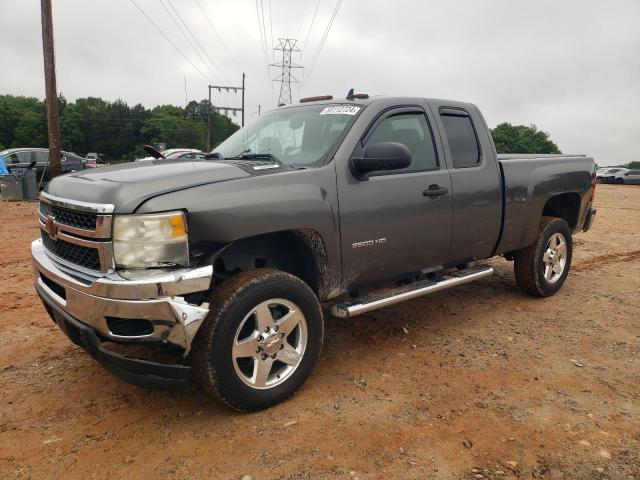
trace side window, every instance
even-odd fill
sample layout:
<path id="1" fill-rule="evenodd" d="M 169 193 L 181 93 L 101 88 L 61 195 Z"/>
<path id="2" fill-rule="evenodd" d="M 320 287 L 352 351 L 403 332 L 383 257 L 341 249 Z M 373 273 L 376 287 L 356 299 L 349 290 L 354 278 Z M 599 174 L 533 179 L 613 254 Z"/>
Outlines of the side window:
<path id="1" fill-rule="evenodd" d="M 364 146 L 377 143 L 388 142 L 394 142 L 401 143 L 407 146 L 411 152 L 412 156 L 411 164 L 406 168 L 397 172 L 406 172 L 421 171 L 437 169 L 439 164 L 437 158 L 430 129 L 424 114 L 420 113 L 404 113 L 391 116 L 382 120 L 368 136 L 365 141 Z"/>
<path id="2" fill-rule="evenodd" d="M 477 139 L 470 117 L 465 115 L 463 116 L 455 115 L 441 114 L 441 118 L 451 153 L 454 168 L 465 168 L 477 166 L 480 162 L 480 152 Z"/>
<path id="3" fill-rule="evenodd" d="M 48 151 L 36 151 L 35 153 L 36 157 L 36 161 L 39 163 L 47 163 L 49 158 L 49 154 Z"/>
<path id="4" fill-rule="evenodd" d="M 30 151 L 26 151 L 24 152 L 18 152 L 8 155 L 8 159 L 7 163 L 15 164 L 22 163 L 28 164 L 31 160 L 31 153 Z"/>

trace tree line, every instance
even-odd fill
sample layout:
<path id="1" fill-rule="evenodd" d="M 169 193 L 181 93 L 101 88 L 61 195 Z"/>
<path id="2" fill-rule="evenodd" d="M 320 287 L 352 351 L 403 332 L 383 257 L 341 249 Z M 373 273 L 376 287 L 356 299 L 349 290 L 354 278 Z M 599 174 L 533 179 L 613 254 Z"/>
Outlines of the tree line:
<path id="1" fill-rule="evenodd" d="M 103 153 L 109 160 L 125 161 L 144 156 L 142 145 L 165 143 L 167 148 L 180 147 L 206 149 L 206 137 L 208 100 L 192 101 L 185 107 L 163 105 L 148 109 L 139 104 L 132 106 L 121 100 L 111 102 L 95 97 L 82 98 L 70 103 L 61 95 L 59 100 L 61 139 L 62 149 L 81 155 L 91 152 Z M 13 147 L 47 147 L 47 133 L 45 103 L 37 98 L 7 95 L 0 95 L 0 150 Z M 548 154 L 561 153 L 558 147 L 550 138 L 548 133 L 538 130 L 535 125 L 527 126 L 502 123 L 491 131 L 498 153 L 527 153 Z M 211 111 L 211 145 L 215 147 L 239 128 L 226 116 Z"/>
<path id="2" fill-rule="evenodd" d="M 512 125 L 509 123 L 502 123 L 490 130 L 498 153 L 537 154 L 560 154 L 561 152 L 557 145 L 551 140 L 548 133 L 538 130 L 535 125 L 526 126 L 522 125 Z"/>
<path id="3" fill-rule="evenodd" d="M 110 102 L 96 97 L 80 98 L 70 103 L 61 95 L 58 100 L 59 105 L 61 140 L 62 149 L 84 156 L 89 152 L 103 153 L 107 159 L 113 161 L 126 161 L 145 156 L 142 146 L 146 144 L 166 144 L 167 148 L 180 147 L 206 149 L 208 100 L 189 102 L 186 107 L 162 105 L 149 109 L 140 104 L 132 106 L 121 100 Z M 0 149 L 19 147 L 48 147 L 45 103 L 38 98 L 8 95 L 0 95 Z M 239 128 L 226 116 L 211 111 L 211 145 L 216 146 Z"/>

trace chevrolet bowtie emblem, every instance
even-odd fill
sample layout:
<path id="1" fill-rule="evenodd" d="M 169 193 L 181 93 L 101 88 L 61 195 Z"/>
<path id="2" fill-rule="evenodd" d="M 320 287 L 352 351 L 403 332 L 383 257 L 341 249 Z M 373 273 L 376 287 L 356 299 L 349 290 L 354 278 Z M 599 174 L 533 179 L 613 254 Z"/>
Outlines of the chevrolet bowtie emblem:
<path id="1" fill-rule="evenodd" d="M 54 218 L 50 217 L 46 217 L 45 224 L 45 229 L 47 233 L 51 238 L 55 240 L 57 237 L 58 232 L 58 228 L 56 224 L 54 222 Z"/>

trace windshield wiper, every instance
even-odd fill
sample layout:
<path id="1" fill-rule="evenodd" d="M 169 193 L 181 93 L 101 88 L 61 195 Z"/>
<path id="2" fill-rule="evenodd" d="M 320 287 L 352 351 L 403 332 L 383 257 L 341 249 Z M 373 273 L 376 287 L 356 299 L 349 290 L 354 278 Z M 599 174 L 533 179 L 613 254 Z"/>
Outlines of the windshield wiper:
<path id="1" fill-rule="evenodd" d="M 282 162 L 276 157 L 272 154 L 267 152 L 259 153 L 250 153 L 246 151 L 232 157 L 225 157 L 225 159 L 266 159 L 271 161 L 275 163 L 281 164 Z"/>

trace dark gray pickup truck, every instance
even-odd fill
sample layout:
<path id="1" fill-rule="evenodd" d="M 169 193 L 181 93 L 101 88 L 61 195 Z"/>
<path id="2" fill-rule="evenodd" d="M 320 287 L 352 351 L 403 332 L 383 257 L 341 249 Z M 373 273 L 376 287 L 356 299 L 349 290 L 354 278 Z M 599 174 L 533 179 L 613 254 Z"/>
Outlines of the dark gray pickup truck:
<path id="1" fill-rule="evenodd" d="M 499 255 L 514 262 L 516 281 L 525 292 L 544 298 L 557 292 L 566 280 L 572 257 L 572 234 L 589 229 L 594 219 L 594 159 L 581 155 L 497 155 L 489 131 L 479 110 L 473 104 L 434 99 L 374 97 L 351 93 L 344 100 L 318 96 L 268 113 L 234 134 L 201 161 L 158 160 L 84 171 L 55 178 L 42 193 L 39 214 L 41 237 L 32 243 L 37 291 L 51 317 L 67 335 L 115 375 L 140 386 L 179 387 L 194 379 L 203 389 L 238 410 L 267 408 L 293 394 L 310 374 L 318 358 L 323 340 L 323 303 L 336 316 L 345 319 L 412 298 L 475 281 L 493 273 L 477 261 Z"/>

